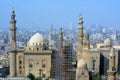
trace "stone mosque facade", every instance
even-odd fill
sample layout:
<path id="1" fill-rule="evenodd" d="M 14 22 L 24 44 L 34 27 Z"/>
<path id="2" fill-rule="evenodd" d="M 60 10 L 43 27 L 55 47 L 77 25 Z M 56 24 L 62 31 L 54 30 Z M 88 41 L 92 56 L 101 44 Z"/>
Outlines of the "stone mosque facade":
<path id="1" fill-rule="evenodd" d="M 84 32 L 83 29 L 83 17 L 81 16 L 78 21 L 78 41 L 76 47 L 77 45 L 76 50 L 77 65 L 76 74 L 76 80 L 89 80 L 88 77 L 90 78 L 87 71 L 85 70 L 88 70 L 90 74 L 90 72 L 100 73 L 102 75 L 108 75 L 107 80 L 114 80 L 115 75 L 115 71 L 119 71 L 120 67 L 119 56 L 120 58 L 119 51 L 120 50 L 114 49 L 112 47 L 112 43 L 111 45 L 110 39 L 106 39 L 104 42 L 104 44 L 103 48 L 90 48 L 89 37 L 88 33 Z M 83 75 L 83 72 L 85 76 L 81 76 Z"/>
<path id="2" fill-rule="evenodd" d="M 10 45 L 9 60 L 10 72 L 10 76 L 15 77 L 25 77 L 30 73 L 34 74 L 36 78 L 37 77 L 41 76 L 43 78 L 47 78 L 51 76 L 51 69 L 55 72 L 57 73 L 53 73 L 58 75 L 56 76 L 60 76 L 63 77 L 63 76 L 62 72 L 65 75 L 67 71 L 61 71 L 63 70 L 67 68 L 68 67 L 66 67 L 63 69 L 64 63 L 63 65 L 61 64 L 65 61 L 61 62 L 63 59 L 58 56 L 63 56 L 61 55 L 63 48 L 63 34 L 61 30 L 61 33 L 59 35 L 59 45 L 60 49 L 58 52 L 58 49 L 53 51 L 51 48 L 50 50 L 48 44 L 45 40 L 43 35 L 38 33 L 37 33 L 30 38 L 30 39 L 23 49 L 16 49 L 16 26 L 15 13 L 13 9 L 12 11 L 10 23 Z M 115 72 L 120 70 L 120 64 L 119 60 L 120 55 L 119 54 L 119 50 L 115 49 L 113 49 L 110 40 L 106 40 L 104 44 L 105 44 L 103 48 L 93 48 L 95 49 L 90 48 L 89 38 L 89 34 L 83 31 L 83 18 L 84 17 L 80 16 L 78 22 L 78 40 L 75 51 L 76 51 L 76 62 L 77 67 L 73 68 L 75 67 L 69 67 L 69 70 L 71 70 L 74 76 L 74 78 L 72 77 L 72 79 L 69 78 L 69 79 L 66 78 L 65 80 L 89 80 L 90 78 L 90 72 L 99 73 L 102 75 L 108 75 L 108 80 L 114 80 Z M 59 78 L 54 80 L 64 80 L 63 78 Z M 70 54 L 73 52 L 70 50 L 68 50 L 72 48 L 70 48 L 66 51 L 71 51 Z M 52 67 L 57 67 L 58 65 L 58 68 L 54 68 Z M 61 72 L 58 72 L 60 68 Z M 56 58 L 56 56 L 54 56 L 57 55 L 58 58 Z M 70 65 L 71 66 L 71 63 L 69 61 Z M 72 61 L 71 59 L 67 59 Z M 67 66 L 69 65 L 64 64 Z M 67 53 L 65 52 L 64 52 L 65 54 Z M 52 56 L 53 56 L 55 57 L 53 58 Z M 69 75 L 73 76 L 71 74 Z M 52 76 L 55 77 L 54 75 Z M 68 45 L 67 47 L 69 47 Z M 54 55 L 52 54 L 56 54 Z M 69 55 L 68 53 L 67 55 Z M 71 54 L 70 56 L 72 56 Z M 54 64 L 55 62 L 55 66 Z M 68 72 L 67 74 L 69 74 Z M 60 54 L 57 54 L 58 53 Z"/>
<path id="3" fill-rule="evenodd" d="M 11 15 L 10 26 L 10 50 L 9 54 L 10 62 L 10 76 L 14 77 L 18 76 L 21 77 L 19 76 L 23 77 L 26 76 L 30 73 L 34 74 L 36 78 L 40 76 L 44 78 L 50 77 L 51 63 L 51 57 L 52 51 L 48 49 L 48 44 L 46 43 L 44 38 L 42 34 L 37 33 L 31 37 L 32 38 L 28 41 L 27 45 L 25 45 L 24 49 L 16 49 L 16 25 L 15 25 L 16 23 L 14 10 L 13 10 Z"/>

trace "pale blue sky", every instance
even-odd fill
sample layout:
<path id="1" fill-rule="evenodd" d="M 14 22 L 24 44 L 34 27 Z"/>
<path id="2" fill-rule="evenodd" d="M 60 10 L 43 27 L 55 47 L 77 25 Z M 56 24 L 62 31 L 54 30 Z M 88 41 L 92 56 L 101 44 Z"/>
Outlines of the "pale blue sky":
<path id="1" fill-rule="evenodd" d="M 54 27 L 58 27 L 62 25 L 63 27 L 67 28 L 69 24 L 73 24 L 73 26 L 77 28 L 77 21 L 80 13 L 82 12 L 82 13 L 84 20 L 84 24 L 85 26 L 89 26 L 93 24 L 99 24 L 103 25 L 108 26 L 120 27 L 120 0 L 0 0 L 0 28 L 3 29 L 8 30 L 9 26 L 10 15 L 12 7 L 13 6 L 15 10 L 17 22 L 17 27 L 20 28 L 34 29 L 37 27 L 40 29 L 45 28 L 43 29 L 48 28 L 49 25 L 53 23 Z"/>

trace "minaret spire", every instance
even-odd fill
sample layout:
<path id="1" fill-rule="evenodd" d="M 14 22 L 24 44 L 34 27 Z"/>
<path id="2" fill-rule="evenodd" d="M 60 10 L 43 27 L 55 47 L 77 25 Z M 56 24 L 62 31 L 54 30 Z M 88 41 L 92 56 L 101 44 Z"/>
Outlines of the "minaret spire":
<path id="1" fill-rule="evenodd" d="M 10 31 L 10 37 L 9 35 L 10 41 L 10 51 L 9 55 L 10 59 L 10 76 L 14 77 L 15 75 L 16 77 L 16 26 L 15 13 L 14 9 L 12 9 L 11 14 L 10 25 L 10 29 L 9 27 Z"/>
<path id="2" fill-rule="evenodd" d="M 63 41 L 63 34 L 62 27 L 60 28 L 59 37 L 59 41 Z"/>
<path id="3" fill-rule="evenodd" d="M 12 8 L 11 14 L 10 25 L 10 48 L 11 52 L 12 50 L 16 50 L 16 26 L 15 13 L 14 9 Z"/>
<path id="4" fill-rule="evenodd" d="M 78 23 L 79 24 L 78 28 L 83 28 L 83 19 L 82 14 L 79 18 Z"/>
<path id="5" fill-rule="evenodd" d="M 78 20 L 78 45 L 77 49 L 78 53 L 77 52 L 77 57 L 78 61 L 82 56 L 82 52 L 83 44 L 83 35 L 84 37 L 83 32 L 83 17 L 81 15 Z"/>
<path id="6" fill-rule="evenodd" d="M 62 78 L 63 73 L 62 75 L 63 69 L 62 70 L 63 57 L 63 33 L 62 28 L 60 28 L 59 33 L 59 53 L 57 59 L 58 60 L 57 67 L 59 70 L 56 74 L 56 80 L 64 80 L 62 79 L 63 77 Z"/>

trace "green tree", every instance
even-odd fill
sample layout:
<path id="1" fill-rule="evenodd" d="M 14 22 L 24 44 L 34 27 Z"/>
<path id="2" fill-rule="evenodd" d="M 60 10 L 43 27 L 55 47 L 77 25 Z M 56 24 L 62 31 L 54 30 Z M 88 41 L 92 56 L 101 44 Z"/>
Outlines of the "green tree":
<path id="1" fill-rule="evenodd" d="M 120 71 L 118 71 L 117 70 L 116 75 L 120 76 Z"/>
<path id="2" fill-rule="evenodd" d="M 44 80 L 49 80 L 50 77 L 49 77 Z"/>
<path id="3" fill-rule="evenodd" d="M 38 77 L 34 80 L 42 80 L 42 78 L 40 77 Z"/>
<path id="4" fill-rule="evenodd" d="M 35 76 L 31 73 L 28 73 L 30 74 L 26 76 L 32 80 L 35 80 Z"/>
<path id="5" fill-rule="evenodd" d="M 92 73 L 92 80 L 101 80 L 101 77 L 99 73 Z"/>

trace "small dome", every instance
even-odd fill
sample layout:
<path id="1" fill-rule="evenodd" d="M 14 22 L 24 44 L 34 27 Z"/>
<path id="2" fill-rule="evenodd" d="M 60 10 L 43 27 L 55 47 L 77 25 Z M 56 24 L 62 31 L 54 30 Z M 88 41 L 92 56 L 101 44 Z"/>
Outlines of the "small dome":
<path id="1" fill-rule="evenodd" d="M 104 42 L 104 45 L 107 46 L 111 46 L 112 44 L 111 45 L 111 41 L 108 37 Z"/>
<path id="2" fill-rule="evenodd" d="M 37 33 L 31 37 L 28 43 L 28 45 L 38 45 L 44 42 L 44 38 L 42 34 Z"/>
<path id="3" fill-rule="evenodd" d="M 80 59 L 77 64 L 77 67 L 86 69 L 87 67 L 87 63 L 84 59 Z"/>

